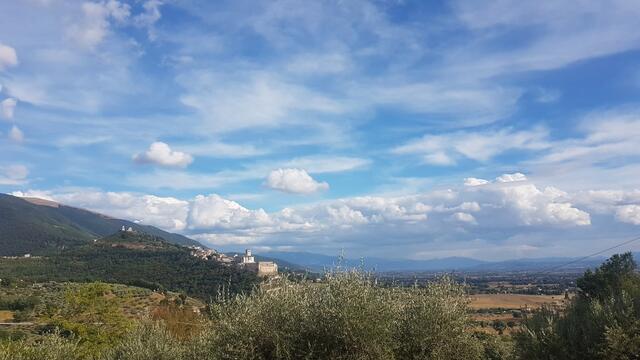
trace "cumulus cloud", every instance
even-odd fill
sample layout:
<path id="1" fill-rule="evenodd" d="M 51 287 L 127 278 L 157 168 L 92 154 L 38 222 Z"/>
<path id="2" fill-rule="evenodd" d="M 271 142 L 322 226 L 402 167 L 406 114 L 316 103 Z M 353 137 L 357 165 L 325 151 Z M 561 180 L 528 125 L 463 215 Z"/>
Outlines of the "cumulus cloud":
<path id="1" fill-rule="evenodd" d="M 155 142 L 150 145 L 148 150 L 143 153 L 137 154 L 133 157 L 134 161 L 141 164 L 150 163 L 168 167 L 180 167 L 184 168 L 193 162 L 193 157 L 189 154 L 182 152 L 172 150 L 168 144 L 161 142 Z"/>
<path id="2" fill-rule="evenodd" d="M 616 217 L 619 221 L 629 223 L 636 225 L 640 225 L 640 205 L 625 205 L 617 208 L 616 213 Z"/>
<path id="3" fill-rule="evenodd" d="M 215 194 L 206 196 L 198 195 L 190 204 L 190 208 L 188 216 L 189 227 L 192 229 L 223 229 L 252 228 L 266 225 L 271 222 L 269 215 L 262 209 L 253 211 L 245 208 L 236 202 L 225 199 Z"/>
<path id="4" fill-rule="evenodd" d="M 9 139 L 15 142 L 19 143 L 23 141 L 24 141 L 24 135 L 22 131 L 16 126 L 15 125 L 10 129 L 9 134 Z"/>
<path id="5" fill-rule="evenodd" d="M 7 120 L 9 120 L 13 119 L 15 110 L 17 104 L 17 100 L 12 98 L 7 98 L 0 102 L 0 113 L 1 117 Z"/>
<path id="6" fill-rule="evenodd" d="M 527 179 L 525 175 L 521 173 L 515 173 L 511 174 L 504 174 L 496 178 L 496 182 L 504 183 L 509 182 L 526 181 Z"/>
<path id="7" fill-rule="evenodd" d="M 0 166 L 0 185 L 19 185 L 23 184 L 27 182 L 27 177 L 29 173 L 28 169 L 25 165 L 13 164 L 15 165 Z"/>
<path id="8" fill-rule="evenodd" d="M 522 225 L 550 225 L 573 226 L 583 226 L 592 224 L 590 214 L 583 210 L 577 208 L 569 201 L 570 195 L 554 187 L 539 188 L 534 184 L 525 181 L 526 177 L 520 173 L 513 174 L 504 174 L 496 178 L 494 182 L 487 182 L 484 186 L 468 187 L 470 197 L 481 203 L 490 200 L 494 215 L 501 215 L 499 221 L 510 220 Z"/>
<path id="9" fill-rule="evenodd" d="M 5 69 L 9 67 L 16 66 L 18 63 L 18 58 L 15 49 L 7 45 L 0 43 L 0 71 Z"/>
<path id="10" fill-rule="evenodd" d="M 327 190 L 330 186 L 325 182 L 319 182 L 313 179 L 304 169 L 288 168 L 272 170 L 267 177 L 266 184 L 269 188 L 291 193 L 304 194 L 312 193 L 323 190 Z"/>
<path id="11" fill-rule="evenodd" d="M 596 190 L 584 191 L 577 193 L 574 197 L 574 201 L 581 206 L 588 209 L 592 212 L 600 215 L 615 214 L 615 219 L 620 222 L 636 225 L 640 225 L 640 189 L 630 190 L 631 191 L 617 190 Z"/>
<path id="12" fill-rule="evenodd" d="M 347 244 L 357 247 L 365 247 L 391 243 L 398 248 L 420 244 L 429 248 L 434 242 L 463 243 L 480 239 L 488 244 L 523 234 L 542 231 L 550 233 L 592 226 L 588 207 L 579 197 L 552 187 L 540 188 L 527 181 L 500 182 L 495 180 L 480 186 L 465 186 L 455 189 L 433 191 L 403 196 L 367 196 L 336 199 L 269 212 L 261 208 L 251 209 L 217 194 L 199 195 L 187 200 L 140 194 L 88 191 L 48 192 L 43 194 L 56 201 L 181 232 L 216 246 L 248 244 L 264 246 L 285 246 L 299 249 L 312 245 L 339 248 Z M 621 208 L 611 207 L 607 213 L 610 218 L 633 223 L 635 208 Z"/>
<path id="13" fill-rule="evenodd" d="M 452 219 L 459 222 L 467 223 L 472 224 L 476 224 L 476 220 L 474 216 L 468 213 L 461 212 L 457 212 L 452 215 Z"/>

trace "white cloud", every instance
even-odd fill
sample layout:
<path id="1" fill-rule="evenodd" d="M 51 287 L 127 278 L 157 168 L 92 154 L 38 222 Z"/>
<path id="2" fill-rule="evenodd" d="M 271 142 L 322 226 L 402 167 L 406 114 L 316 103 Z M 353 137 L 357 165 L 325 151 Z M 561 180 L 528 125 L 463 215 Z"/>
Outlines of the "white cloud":
<path id="1" fill-rule="evenodd" d="M 489 189 L 488 191 L 500 194 L 505 205 L 505 209 L 512 209 L 517 216 L 520 223 L 526 225 L 546 224 L 571 225 L 577 226 L 588 225 L 591 223 L 590 215 L 584 211 L 573 207 L 571 203 L 565 201 L 559 198 L 557 191 L 553 188 L 538 189 L 535 185 L 529 184 L 515 185 L 519 182 L 515 182 L 514 185 Z"/>
<path id="2" fill-rule="evenodd" d="M 491 182 L 488 181 L 488 180 L 470 177 L 471 178 L 465 178 L 464 181 L 464 185 L 467 186 L 476 186 L 485 185 Z"/>
<path id="3" fill-rule="evenodd" d="M 616 217 L 619 221 L 629 223 L 636 225 L 640 225 L 640 205 L 625 205 L 617 208 L 616 213 Z"/>
<path id="4" fill-rule="evenodd" d="M 160 20 L 161 16 L 160 7 L 163 3 L 159 0 L 146 0 L 143 5 L 144 12 L 135 16 L 133 19 L 134 25 L 147 28 L 149 40 L 155 40 L 157 36 L 155 30 L 153 26 L 156 22 Z"/>
<path id="5" fill-rule="evenodd" d="M 197 72 L 179 77 L 178 81 L 187 88 L 188 92 L 179 99 L 182 103 L 197 110 L 207 123 L 210 130 L 216 132 L 224 132 L 235 131 L 248 128 L 269 128 L 300 123 L 300 117 L 323 113 L 336 114 L 343 112 L 342 105 L 335 100 L 299 85 L 290 83 L 272 74 L 262 73 L 236 74 L 222 74 L 207 72 Z"/>
<path id="6" fill-rule="evenodd" d="M 640 189 L 636 189 L 631 191 L 615 190 L 599 190 L 583 191 L 576 194 L 574 198 L 576 203 L 599 215 L 614 214 L 617 221 L 636 225 L 640 225 Z"/>
<path id="7" fill-rule="evenodd" d="M 537 129 L 521 131 L 516 131 L 509 129 L 500 129 L 502 130 L 479 132 L 456 132 L 439 135 L 426 135 L 419 139 L 412 140 L 392 150 L 394 154 L 406 154 L 422 156 L 425 162 L 436 165 L 454 165 L 456 158 L 465 158 L 485 162 L 500 154 L 510 151 L 518 150 L 537 151 L 547 149 L 550 145 L 547 139 L 548 133 L 545 129 Z"/>
<path id="8" fill-rule="evenodd" d="M 167 167 L 180 167 L 184 168 L 193 162 L 193 157 L 189 154 L 182 152 L 172 150 L 167 143 L 160 142 L 153 142 L 146 152 L 138 154 L 133 157 L 134 161 L 144 164 L 145 163 L 151 163 Z"/>
<path id="9" fill-rule="evenodd" d="M 110 23 L 111 19 L 119 23 L 123 23 L 130 15 L 130 6 L 115 0 L 110 0 L 101 2 L 85 2 L 81 4 L 83 17 L 79 23 L 73 25 L 68 28 L 68 36 L 83 46 L 92 49 L 99 45 L 109 33 Z"/>
<path id="10" fill-rule="evenodd" d="M 246 209 L 239 204 L 233 201 L 225 199 L 215 194 L 206 196 L 198 195 L 190 204 L 190 208 L 188 216 L 189 228 L 194 229 L 224 229 L 251 228 L 263 226 L 270 224 L 271 220 L 269 216 L 264 210 L 260 209 L 255 211 Z"/>
<path id="11" fill-rule="evenodd" d="M 30 191 L 20 194 L 26 196 L 45 196 L 55 201 L 153 225 L 169 230 L 178 231 L 216 246 L 243 245 L 281 247 L 306 251 L 311 247 L 338 249 L 347 245 L 355 250 L 389 246 L 399 251 L 449 248 L 454 249 L 484 248 L 494 248 L 493 244 L 499 244 L 505 248 L 531 246 L 543 248 L 552 244 L 549 239 L 557 239 L 558 234 L 580 233 L 582 227 L 606 236 L 608 228 L 592 223 L 585 194 L 569 194 L 552 187 L 540 188 L 527 181 L 500 182 L 496 180 L 480 186 L 467 186 L 454 190 L 440 190 L 401 196 L 368 196 L 336 199 L 269 212 L 259 208 L 254 210 L 216 194 L 198 195 L 189 200 L 130 193 L 118 193 L 76 189 L 47 192 Z M 636 201 L 636 205 L 640 206 L 640 196 L 630 195 L 605 197 L 614 204 L 598 214 L 614 221 L 635 223 L 638 207 L 618 207 L 618 202 Z M 547 234 L 546 243 L 503 243 L 510 239 L 534 234 Z"/>
<path id="12" fill-rule="evenodd" d="M 311 177 L 304 169 L 288 168 L 279 168 L 281 169 L 272 170 L 267 177 L 266 184 L 269 188 L 286 192 L 301 194 L 308 194 L 328 189 L 329 185 L 325 182 L 318 182 Z"/>
<path id="13" fill-rule="evenodd" d="M 460 212 L 456 212 L 451 216 L 453 220 L 464 223 L 475 224 L 477 223 L 475 217 L 472 215 L 468 213 Z"/>
<path id="14" fill-rule="evenodd" d="M 493 34 L 485 39 L 489 40 L 504 32 L 510 32 L 533 28 L 537 29 L 535 37 L 516 48 L 473 57 L 478 46 L 468 46 L 466 51 L 461 51 L 449 62 L 457 61 L 466 64 L 470 73 L 479 73 L 487 77 L 501 73 L 534 70 L 546 70 L 559 68 L 578 61 L 625 51 L 640 47 L 640 36 L 635 30 L 640 11 L 635 1 L 581 1 L 577 7 L 575 3 L 548 1 L 523 4 L 516 0 L 499 1 L 488 4 L 482 4 L 472 0 L 455 1 L 454 8 L 460 21 L 479 36 Z M 487 45 L 480 40 L 479 45 Z"/>
<path id="15" fill-rule="evenodd" d="M 7 98 L 0 102 L 0 113 L 1 117 L 7 120 L 9 120 L 13 119 L 15 110 L 17 104 L 17 100 L 12 98 Z"/>
<path id="16" fill-rule="evenodd" d="M 9 132 L 9 139 L 15 142 L 19 143 L 24 141 L 24 134 L 17 126 L 13 125 Z"/>
<path id="17" fill-rule="evenodd" d="M 637 145 L 637 140 L 640 136 L 640 109 L 624 107 L 606 111 L 599 111 L 589 114 L 580 120 L 576 128 L 577 134 L 568 138 L 552 141 L 549 148 L 541 155 L 523 163 L 536 178 L 544 178 L 548 182 L 568 187 L 577 190 L 612 187 L 620 189 L 632 189 L 638 187 L 634 177 L 640 170 L 636 160 L 640 155 L 640 149 Z"/>
<path id="18" fill-rule="evenodd" d="M 21 185 L 27 183 L 27 178 L 29 171 L 27 167 L 23 165 L 15 164 L 17 165 L 0 166 L 0 185 Z"/>
<path id="19" fill-rule="evenodd" d="M 15 49 L 7 45 L 0 43 L 0 71 L 10 67 L 18 65 L 18 58 Z"/>
<path id="20" fill-rule="evenodd" d="M 502 183 L 513 182 L 522 181 L 526 181 L 527 179 L 525 175 L 521 173 L 513 173 L 511 174 L 504 174 L 496 178 L 496 182 Z"/>
<path id="21" fill-rule="evenodd" d="M 265 175 L 275 168 L 304 168 L 309 174 L 333 173 L 357 170 L 370 164 L 370 160 L 361 158 L 336 156 L 308 156 L 282 161 L 276 161 L 270 160 L 246 164 L 239 169 L 224 170 L 214 173 L 197 173 L 182 171 L 170 171 L 166 170 L 156 171 L 151 174 L 137 174 L 128 178 L 129 184 L 142 187 L 184 189 L 209 189 L 219 187 L 226 184 L 243 182 L 248 180 L 263 179 Z"/>

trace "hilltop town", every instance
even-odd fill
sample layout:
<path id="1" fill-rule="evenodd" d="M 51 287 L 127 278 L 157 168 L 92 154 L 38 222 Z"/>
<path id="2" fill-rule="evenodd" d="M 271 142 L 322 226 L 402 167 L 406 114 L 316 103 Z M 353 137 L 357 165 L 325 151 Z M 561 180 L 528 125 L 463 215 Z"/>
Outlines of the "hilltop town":
<path id="1" fill-rule="evenodd" d="M 214 261 L 223 265 L 229 266 L 233 266 L 256 273 L 259 276 L 273 276 L 278 274 L 278 265 L 272 261 L 256 261 L 252 253 L 251 249 L 245 249 L 245 253 L 241 256 L 237 254 L 230 256 L 212 249 L 206 249 L 200 246 L 188 246 L 191 251 L 192 256 L 208 261 Z M 123 233 L 137 233 L 132 227 L 127 227 L 123 225 L 119 231 Z"/>
<path id="2" fill-rule="evenodd" d="M 227 266 L 235 266 L 255 273 L 259 276 L 272 276 L 278 274 L 278 265 L 272 261 L 256 261 L 252 253 L 251 249 L 246 249 L 244 254 L 240 256 L 237 254 L 230 256 L 212 249 L 207 249 L 197 246 L 189 246 L 192 256 L 205 260 L 214 261 Z"/>

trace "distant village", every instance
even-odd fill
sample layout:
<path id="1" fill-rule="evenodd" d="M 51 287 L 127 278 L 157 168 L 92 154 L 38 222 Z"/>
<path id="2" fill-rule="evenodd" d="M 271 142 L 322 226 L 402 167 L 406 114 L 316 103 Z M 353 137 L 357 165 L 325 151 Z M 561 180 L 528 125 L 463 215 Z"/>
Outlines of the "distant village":
<path id="1" fill-rule="evenodd" d="M 255 258 L 252 254 L 251 249 L 246 249 L 243 257 L 236 254 L 229 256 L 212 249 L 205 249 L 199 246 L 190 246 L 187 248 L 191 249 L 191 255 L 198 258 L 209 261 L 214 261 L 227 266 L 234 266 L 254 272 L 259 276 L 273 276 L 278 274 L 278 267 L 276 263 L 271 261 L 255 261 Z M 132 227 L 121 226 L 120 232 L 133 233 L 137 233 Z"/>
<path id="2" fill-rule="evenodd" d="M 240 256 L 236 254 L 229 256 L 211 249 L 207 249 L 197 246 L 190 246 L 191 251 L 191 255 L 200 258 L 204 260 L 215 261 L 224 265 L 231 266 L 236 266 L 254 272 L 259 276 L 272 276 L 278 274 L 278 267 L 276 263 L 271 261 L 256 261 L 252 253 L 251 249 L 246 249 L 244 255 Z"/>

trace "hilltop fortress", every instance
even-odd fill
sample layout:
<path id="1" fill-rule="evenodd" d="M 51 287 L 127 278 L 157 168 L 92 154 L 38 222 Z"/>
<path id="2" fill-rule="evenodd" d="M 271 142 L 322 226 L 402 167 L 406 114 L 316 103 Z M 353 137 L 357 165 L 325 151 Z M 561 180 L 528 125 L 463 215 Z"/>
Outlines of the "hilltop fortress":
<path id="1" fill-rule="evenodd" d="M 252 254 L 251 249 L 246 249 L 245 253 L 242 257 L 238 256 L 235 256 L 237 265 L 251 271 L 255 272 L 260 276 L 276 275 L 278 272 L 278 265 L 274 262 L 268 261 L 264 261 L 256 262 L 254 257 Z"/>

